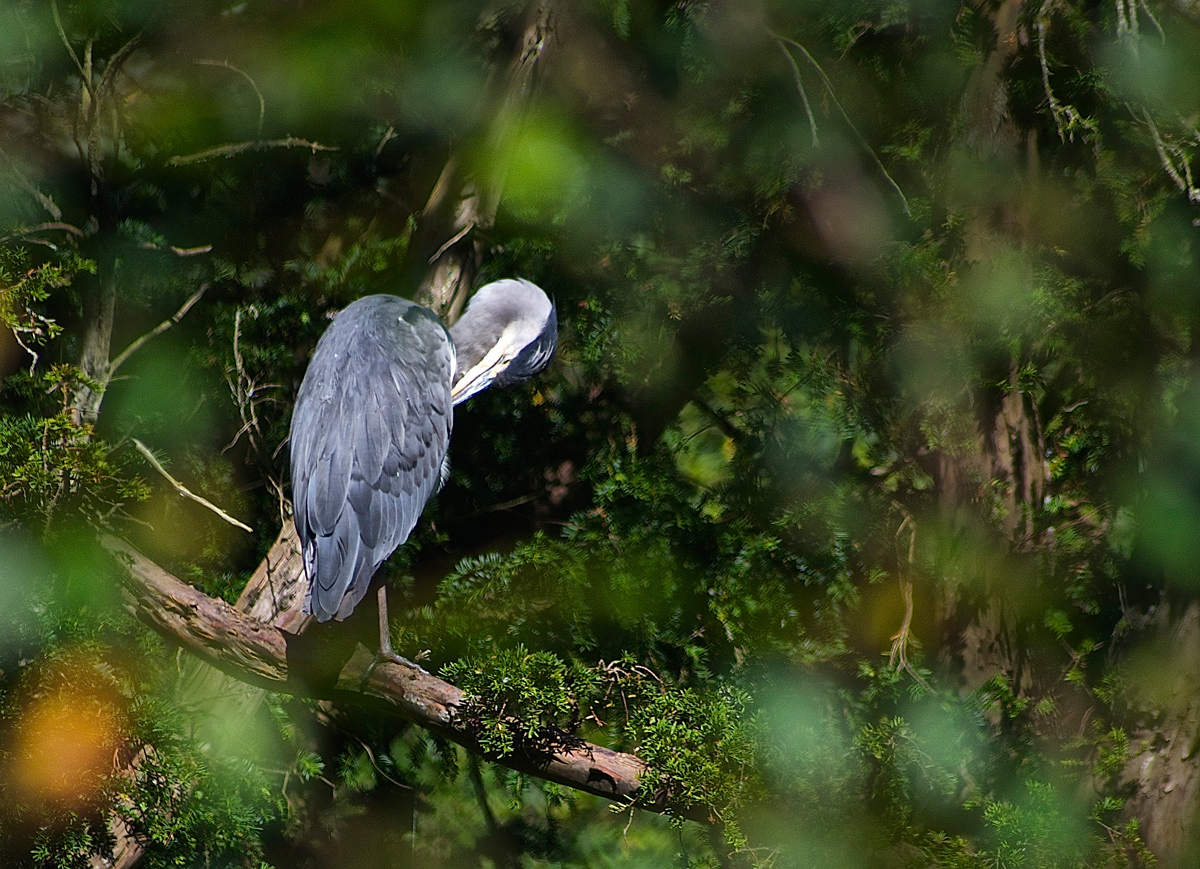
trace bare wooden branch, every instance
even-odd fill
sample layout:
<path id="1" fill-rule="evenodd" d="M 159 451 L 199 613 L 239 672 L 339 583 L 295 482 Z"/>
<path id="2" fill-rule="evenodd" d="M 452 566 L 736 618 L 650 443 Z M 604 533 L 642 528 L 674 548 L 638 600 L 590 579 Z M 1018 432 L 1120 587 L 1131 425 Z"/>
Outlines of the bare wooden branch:
<path id="1" fill-rule="evenodd" d="M 798 92 L 809 123 L 812 142 L 814 148 L 819 147 L 818 133 L 815 118 L 803 82 L 799 67 L 791 53 L 781 39 L 776 36 L 775 41 L 791 67 Z"/>
<path id="2" fill-rule="evenodd" d="M 252 528 L 238 520 L 208 500 L 192 492 L 184 486 L 167 471 L 148 448 L 139 439 L 132 439 L 135 446 L 157 472 L 165 478 L 180 495 L 197 503 L 213 512 L 225 521 L 248 532 L 253 532 Z"/>
<path id="3" fill-rule="evenodd" d="M 247 81 L 257 97 L 258 105 L 258 121 L 256 131 L 257 136 L 261 138 L 265 117 L 266 104 L 264 96 L 254 80 L 248 73 L 227 61 L 203 59 L 193 61 L 197 65 L 215 66 L 226 69 L 241 76 Z"/>
<path id="4" fill-rule="evenodd" d="M 109 363 L 108 372 L 110 377 L 127 359 L 147 342 L 179 322 L 204 294 L 208 288 L 209 284 L 205 283 L 183 303 L 176 313 L 153 329 L 135 339 L 119 354 Z"/>
<path id="5" fill-rule="evenodd" d="M 53 19 L 55 23 L 58 34 L 64 46 L 65 46 L 77 69 L 84 78 L 84 83 L 86 87 L 88 83 L 88 77 L 80 60 L 69 40 L 65 31 L 58 8 L 56 0 L 52 0 L 51 7 Z"/>
<path id="6" fill-rule="evenodd" d="M 872 160 L 885 179 L 899 197 L 905 214 L 911 216 L 908 201 L 899 185 L 888 172 L 881 160 L 862 135 L 839 100 L 832 82 L 820 64 L 804 46 L 796 40 L 771 32 L 770 34 L 781 46 L 790 45 L 802 54 L 819 75 L 833 104 L 838 110 L 846 124 L 862 148 Z"/>
<path id="7" fill-rule="evenodd" d="M 52 221 L 17 229 L 3 238 L 6 240 L 25 235 L 52 230 L 60 230 L 68 232 L 78 238 L 83 238 L 83 231 L 71 224 L 56 221 Z M 30 191 L 36 194 L 36 191 Z"/>
<path id="8" fill-rule="evenodd" d="M 247 151 L 277 148 L 305 148 L 314 151 L 335 151 L 339 148 L 289 136 L 281 139 L 265 140 L 255 140 L 218 146 L 188 155 L 179 155 L 169 159 L 166 165 L 179 166 L 199 162 L 219 157 L 229 157 Z"/>
<path id="9" fill-rule="evenodd" d="M 639 782 L 648 767 L 636 755 L 619 752 L 550 729 L 536 744 L 503 756 L 490 755 L 479 746 L 478 736 L 462 715 L 466 702 L 462 690 L 418 667 L 387 661 L 376 664 L 371 652 L 360 646 L 324 699 L 347 701 L 375 698 L 398 715 L 457 743 L 473 753 L 527 774 L 626 805 L 639 796 Z M 111 535 L 102 535 L 101 543 L 120 565 L 128 609 L 162 635 L 239 680 L 271 690 L 312 697 L 316 695 L 301 672 L 290 672 L 285 632 L 248 615 L 233 606 L 207 596 L 170 574 L 124 541 Z M 639 803 L 650 811 L 671 813 L 705 822 L 707 815 L 693 807 L 676 804 L 665 793 Z"/>
<path id="10" fill-rule="evenodd" d="M 494 222 L 508 168 L 501 156 L 485 177 L 478 177 L 464 183 L 459 172 L 459 159 L 451 155 L 422 212 L 422 221 L 432 220 L 453 195 L 459 194 L 447 240 L 439 245 L 428 262 L 429 267 L 415 298 L 438 312 L 445 322 L 453 323 L 461 314 L 485 248 L 484 235 Z M 505 154 L 504 144 L 520 126 L 533 92 L 553 31 L 556 4 L 551 0 L 530 4 L 520 43 L 496 89 L 492 102 L 499 106 L 489 138 L 488 152 L 497 155 Z"/>
<path id="11" fill-rule="evenodd" d="M 100 542 L 125 568 L 123 579 L 130 594 L 127 603 L 132 612 L 152 627 L 220 669 L 237 674 L 243 681 L 277 690 L 287 690 L 286 642 L 283 632 L 245 616 L 223 601 L 211 598 L 173 576 L 123 541 L 106 534 Z"/>
<path id="12" fill-rule="evenodd" d="M 279 536 L 244 588 L 236 603 L 237 608 L 251 617 L 291 633 L 299 634 L 312 622 L 312 616 L 302 613 L 302 603 L 306 588 L 302 554 L 295 526 L 289 517 L 285 517 Z"/>

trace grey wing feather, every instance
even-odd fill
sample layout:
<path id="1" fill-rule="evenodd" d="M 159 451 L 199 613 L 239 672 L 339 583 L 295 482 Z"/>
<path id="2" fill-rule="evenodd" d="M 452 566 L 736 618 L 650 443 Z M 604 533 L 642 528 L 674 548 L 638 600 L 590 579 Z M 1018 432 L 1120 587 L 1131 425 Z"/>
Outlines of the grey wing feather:
<path id="1" fill-rule="evenodd" d="M 322 621 L 345 618 L 365 595 L 375 571 L 410 534 L 438 482 L 452 427 L 451 383 L 455 358 L 446 330 L 431 312 L 393 296 L 370 296 L 357 301 L 340 313 L 318 344 L 302 384 L 293 415 L 290 440 L 295 519 L 309 580 L 304 609 Z"/>

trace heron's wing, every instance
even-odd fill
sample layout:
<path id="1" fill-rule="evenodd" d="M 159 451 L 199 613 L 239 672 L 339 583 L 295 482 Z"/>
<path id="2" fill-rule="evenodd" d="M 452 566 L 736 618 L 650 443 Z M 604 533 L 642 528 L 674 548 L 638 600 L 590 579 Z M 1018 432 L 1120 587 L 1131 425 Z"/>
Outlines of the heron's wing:
<path id="1" fill-rule="evenodd" d="M 309 581 L 304 607 L 321 621 L 345 618 L 365 594 L 376 569 L 409 535 L 438 482 L 452 426 L 451 382 L 455 360 L 447 332 L 432 312 L 394 296 L 371 296 L 359 300 L 340 313 L 318 344 L 302 384 L 293 415 L 290 440 L 295 519 Z"/>

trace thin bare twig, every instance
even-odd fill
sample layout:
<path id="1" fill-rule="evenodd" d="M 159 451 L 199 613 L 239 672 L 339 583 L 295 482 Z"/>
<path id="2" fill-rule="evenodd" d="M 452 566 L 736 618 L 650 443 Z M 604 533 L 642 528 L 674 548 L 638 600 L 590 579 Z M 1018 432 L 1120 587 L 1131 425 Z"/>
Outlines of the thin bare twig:
<path id="1" fill-rule="evenodd" d="M 233 340 L 234 373 L 227 368 L 225 374 L 226 380 L 236 404 L 243 424 L 221 452 L 227 452 L 234 447 L 244 434 L 248 436 L 251 448 L 256 455 L 261 452 L 259 440 L 260 424 L 257 415 L 257 404 L 261 401 L 274 400 L 269 398 L 257 399 L 255 395 L 264 390 L 280 388 L 280 384 L 269 384 L 259 385 L 247 374 L 240 343 L 242 311 L 240 307 L 235 313 Z"/>
<path id="2" fill-rule="evenodd" d="M 1145 0 L 1139 0 L 1139 6 L 1143 12 L 1154 26 L 1158 33 L 1162 44 L 1166 45 L 1166 36 L 1165 31 Z"/>
<path id="3" fill-rule="evenodd" d="M 397 137 L 394 126 L 389 126 L 382 136 L 380 141 L 375 150 L 374 158 L 378 159 L 388 142 Z"/>
<path id="4" fill-rule="evenodd" d="M 793 71 L 795 82 L 809 123 L 813 147 L 816 148 L 820 147 L 818 137 L 816 121 L 802 80 L 802 76 L 799 67 L 791 53 L 780 38 L 776 37 L 776 43 L 788 61 Z"/>
<path id="5" fill-rule="evenodd" d="M 337 151 L 338 147 L 325 145 L 290 136 L 281 139 L 267 140 L 259 140 L 221 145 L 189 155 L 176 156 L 169 159 L 166 165 L 179 166 L 199 162 L 219 157 L 228 157 L 251 150 L 263 150 L 273 148 L 306 148 L 314 151 Z"/>
<path id="6" fill-rule="evenodd" d="M 832 83 L 820 64 L 802 44 L 790 38 L 768 31 L 773 38 L 798 50 L 813 67 L 821 78 L 832 102 L 853 134 L 859 144 L 870 157 L 888 183 L 894 190 L 901 201 L 905 214 L 911 217 L 911 212 L 906 198 L 898 184 L 888 172 L 880 159 L 859 131 L 838 99 Z"/>
<path id="7" fill-rule="evenodd" d="M 139 439 L 133 438 L 132 441 L 140 453 L 147 459 L 156 471 L 166 479 L 179 494 L 205 507 L 227 522 L 253 534 L 252 528 L 236 519 L 206 499 L 191 492 L 170 474 L 166 470 L 147 447 Z"/>
<path id="8" fill-rule="evenodd" d="M 899 580 L 902 599 L 905 606 L 905 613 L 899 630 L 892 638 L 892 644 L 889 656 L 889 666 L 909 673 L 916 682 L 926 689 L 930 689 L 928 682 L 914 669 L 907 657 L 908 647 L 912 637 L 911 625 L 914 614 L 913 587 L 911 578 L 907 572 L 911 570 L 915 560 L 916 524 L 911 515 L 907 513 L 896 532 L 897 539 L 907 527 L 909 534 L 907 557 L 908 568 L 903 569 Z"/>
<path id="9" fill-rule="evenodd" d="M 148 341 L 178 323 L 205 293 L 209 285 L 205 283 L 187 299 L 176 313 L 150 331 L 135 339 L 116 357 L 109 364 L 108 372 L 110 377 L 132 354 L 138 350 Z"/>
<path id="10" fill-rule="evenodd" d="M 265 116 L 265 100 L 261 91 L 252 77 L 243 70 L 226 61 L 202 59 L 193 62 L 196 64 L 223 68 L 242 76 L 249 83 L 257 98 L 259 105 L 259 111 L 256 135 L 261 139 Z"/>
<path id="11" fill-rule="evenodd" d="M 1138 46 L 1139 28 L 1137 13 L 1138 3 L 1134 0 L 1116 0 L 1115 4 L 1117 15 L 1117 33 L 1118 41 L 1127 43 L 1132 52 L 1136 55 Z"/>
<path id="12" fill-rule="evenodd" d="M 440 246 L 434 254 L 429 258 L 428 263 L 430 265 L 434 264 L 443 254 L 455 244 L 462 239 L 475 228 L 475 223 L 469 223 Z"/>
<path id="13" fill-rule="evenodd" d="M 105 71 L 96 90 L 96 102 L 108 92 L 114 89 L 117 76 L 141 40 L 145 31 L 139 31 L 123 44 L 114 55 L 112 55 L 105 66 Z"/>
<path id="14" fill-rule="evenodd" d="M 41 192 L 20 170 L 15 160 L 4 150 L 0 148 L 0 157 L 4 158 L 11 172 L 11 177 L 15 179 L 18 185 L 28 193 L 33 196 L 52 218 L 56 221 L 61 220 L 62 216 L 61 210 L 50 196 Z"/>
<path id="15" fill-rule="evenodd" d="M 181 248 L 173 245 L 163 246 L 151 242 L 147 242 L 140 245 L 141 249 L 168 251 L 180 257 L 188 257 L 210 252 L 213 247 L 211 244 L 198 246 L 190 248 Z"/>
<path id="16" fill-rule="evenodd" d="M 1046 50 L 1046 19 L 1044 15 L 1037 18 L 1038 46 L 1044 93 L 1061 141 L 1073 141 L 1076 126 L 1083 130 L 1081 137 L 1087 142 L 1089 132 L 1094 135 L 1096 131 L 1095 124 L 1082 116 L 1070 105 L 1060 104 L 1052 90 Z"/>
<path id="17" fill-rule="evenodd" d="M 1194 185 L 1187 156 L 1180 147 L 1166 145 L 1159 132 L 1149 112 L 1145 111 L 1142 116 L 1150 130 L 1155 147 L 1165 171 L 1192 203 L 1200 203 L 1200 189 Z M 1180 168 L 1175 165 L 1172 155 L 1179 158 Z"/>
<path id="18" fill-rule="evenodd" d="M 10 333 L 19 346 L 31 357 L 28 373 L 32 376 L 40 359 L 40 355 L 36 352 L 22 340 L 19 330 L 10 328 Z"/>
<path id="19" fill-rule="evenodd" d="M 85 88 L 90 88 L 90 82 L 82 64 L 77 54 L 71 45 L 67 36 L 61 19 L 56 0 L 52 0 L 51 7 L 53 17 L 56 27 L 59 36 L 75 64 L 81 76 L 85 79 L 83 83 Z"/>

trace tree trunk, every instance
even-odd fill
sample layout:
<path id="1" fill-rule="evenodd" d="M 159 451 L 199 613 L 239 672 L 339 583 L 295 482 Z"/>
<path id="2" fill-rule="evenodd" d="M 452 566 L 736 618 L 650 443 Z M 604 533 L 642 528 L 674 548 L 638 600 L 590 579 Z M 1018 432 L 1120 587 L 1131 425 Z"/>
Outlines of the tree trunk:
<path id="1" fill-rule="evenodd" d="M 1165 599 L 1150 615 L 1146 647 L 1134 652 L 1126 673 L 1125 698 L 1129 704 L 1129 757 L 1119 779 L 1129 792 L 1125 809 L 1127 816 L 1138 819 L 1140 834 L 1165 869 L 1186 869 L 1200 864 L 1200 765 L 1197 761 L 1197 750 L 1200 745 L 1200 611 L 1200 601 L 1174 602 Z"/>
<path id="2" fill-rule="evenodd" d="M 1142 838 L 1165 867 L 1200 866 L 1200 768 L 1194 755 L 1200 743 L 1200 697 L 1194 688 L 1200 681 L 1200 603 L 1183 604 L 1162 603 L 1149 618 L 1153 650 L 1139 654 L 1147 666 L 1130 668 L 1130 757 L 1120 778 L 1128 793 L 1124 816 L 1137 819 Z M 1050 473 L 1037 405 L 1022 389 L 1019 374 L 1025 359 L 1009 358 L 1009 376 L 1002 392 L 976 395 L 977 449 L 969 456 L 940 456 L 935 473 L 942 503 L 951 515 L 973 506 L 1002 512 L 999 525 L 1014 555 L 1037 544 L 1030 516 L 1040 508 Z M 1037 700 L 1052 694 L 1057 675 L 1037 672 L 1016 627 L 1030 618 L 1009 617 L 1012 590 L 1002 586 L 965 588 L 953 579 L 944 584 L 941 605 L 940 663 L 958 677 L 964 690 L 973 690 L 995 675 L 1005 675 L 1014 694 Z M 971 77 L 962 105 L 967 138 L 980 162 L 1000 162 L 1014 172 L 1014 185 L 1027 187 L 1039 183 L 1035 132 L 1017 128 L 1010 114 L 1005 72 L 1021 46 L 1031 43 L 1030 29 L 1035 26 L 1021 0 L 1003 0 L 988 11 L 995 33 L 995 47 Z M 1036 196 L 1017 196 L 995 209 L 968 214 L 964 229 L 967 260 L 984 264 L 998 251 L 1028 243 L 1026 210 Z"/>
<path id="3" fill-rule="evenodd" d="M 96 422 L 104 392 L 111 375 L 111 343 L 115 314 L 117 290 L 116 265 L 111 262 L 100 277 L 99 293 L 85 296 L 83 315 L 84 334 L 79 367 L 86 381 L 77 386 L 72 402 L 73 421 L 78 425 L 91 425 Z"/>

